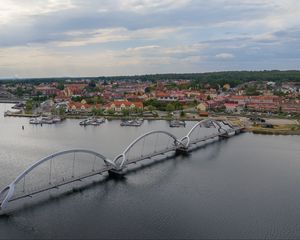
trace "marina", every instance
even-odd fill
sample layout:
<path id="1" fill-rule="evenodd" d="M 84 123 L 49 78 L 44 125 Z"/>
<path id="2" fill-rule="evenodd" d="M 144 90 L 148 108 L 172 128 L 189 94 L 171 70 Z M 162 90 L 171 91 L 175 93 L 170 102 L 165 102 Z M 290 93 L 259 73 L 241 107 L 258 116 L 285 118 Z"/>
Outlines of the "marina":
<path id="1" fill-rule="evenodd" d="M 62 122 L 63 120 L 62 118 L 55 116 L 53 117 L 41 117 L 31 118 L 29 121 L 29 123 L 34 125 L 45 124 L 54 124 Z"/>
<path id="2" fill-rule="evenodd" d="M 185 127 L 186 126 L 186 122 L 185 121 L 177 120 L 171 120 L 169 124 L 170 127 Z"/>

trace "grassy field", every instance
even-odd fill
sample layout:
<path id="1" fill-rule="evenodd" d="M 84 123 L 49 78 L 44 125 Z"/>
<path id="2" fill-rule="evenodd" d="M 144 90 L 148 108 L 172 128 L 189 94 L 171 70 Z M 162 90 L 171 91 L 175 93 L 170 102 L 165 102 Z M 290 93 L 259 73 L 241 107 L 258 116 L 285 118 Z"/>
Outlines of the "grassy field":
<path id="1" fill-rule="evenodd" d="M 272 128 L 267 128 L 259 125 L 255 126 L 253 126 L 248 130 L 256 134 L 265 134 L 284 135 L 300 135 L 300 124 L 290 124 L 288 125 L 274 125 L 274 127 Z"/>

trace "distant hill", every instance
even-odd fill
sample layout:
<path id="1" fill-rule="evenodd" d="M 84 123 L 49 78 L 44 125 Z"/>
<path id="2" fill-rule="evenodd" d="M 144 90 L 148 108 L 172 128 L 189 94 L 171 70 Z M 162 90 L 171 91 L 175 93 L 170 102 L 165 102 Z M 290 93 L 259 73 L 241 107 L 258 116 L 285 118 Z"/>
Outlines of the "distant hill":
<path id="1" fill-rule="evenodd" d="M 146 81 L 169 80 L 192 80 L 195 84 L 197 83 L 206 84 L 204 83 L 218 84 L 222 85 L 228 83 L 234 86 L 245 82 L 254 81 L 272 81 L 276 82 L 291 81 L 295 81 L 300 82 L 300 71 L 295 70 L 283 71 L 275 70 L 270 71 L 229 71 L 219 72 L 197 73 L 192 73 L 172 74 L 174 73 L 162 74 L 136 75 L 132 76 L 122 76 L 100 77 L 89 77 L 71 78 L 67 77 L 51 78 L 32 78 L 12 80 L 13 79 L 1 79 L 1 82 L 9 82 L 13 81 L 26 83 L 27 82 L 33 82 L 37 84 L 42 82 L 46 82 L 61 81 L 68 79 L 74 80 L 83 79 L 99 80 L 108 81 L 112 80 L 115 81 L 137 80 Z"/>

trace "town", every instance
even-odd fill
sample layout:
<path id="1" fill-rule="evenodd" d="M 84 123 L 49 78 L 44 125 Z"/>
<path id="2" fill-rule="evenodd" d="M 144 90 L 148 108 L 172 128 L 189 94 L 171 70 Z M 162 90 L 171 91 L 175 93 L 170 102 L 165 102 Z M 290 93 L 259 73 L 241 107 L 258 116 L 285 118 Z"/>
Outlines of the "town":
<path id="1" fill-rule="evenodd" d="M 300 82 L 291 80 L 278 82 L 272 81 L 249 81 L 238 84 L 230 80 L 222 85 L 207 83 L 198 84 L 194 79 L 140 79 L 136 78 L 123 80 L 116 79 L 86 79 L 67 79 L 48 81 L 30 81 L 26 82 L 10 81 L 4 81 L 0 86 L 0 101 L 17 102 L 14 107 L 17 111 L 6 111 L 5 116 L 26 116 L 31 117 L 42 116 L 59 116 L 65 118 L 84 118 L 90 116 L 105 116 L 109 118 L 136 118 L 140 117 L 151 119 L 182 119 L 186 120 L 212 116 L 241 116 L 259 119 L 266 117 L 300 119 Z"/>

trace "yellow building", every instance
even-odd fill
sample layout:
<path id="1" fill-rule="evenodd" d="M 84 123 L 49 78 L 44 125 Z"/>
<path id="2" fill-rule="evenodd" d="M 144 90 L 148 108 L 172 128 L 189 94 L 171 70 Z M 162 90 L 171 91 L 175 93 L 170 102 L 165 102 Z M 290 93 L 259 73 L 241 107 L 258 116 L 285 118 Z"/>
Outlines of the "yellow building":
<path id="1" fill-rule="evenodd" d="M 206 112 L 207 108 L 207 104 L 203 103 L 202 103 L 198 104 L 198 106 L 196 108 L 197 110 L 202 112 Z"/>
<path id="2" fill-rule="evenodd" d="M 224 84 L 223 89 L 228 90 L 231 88 L 230 84 Z"/>

